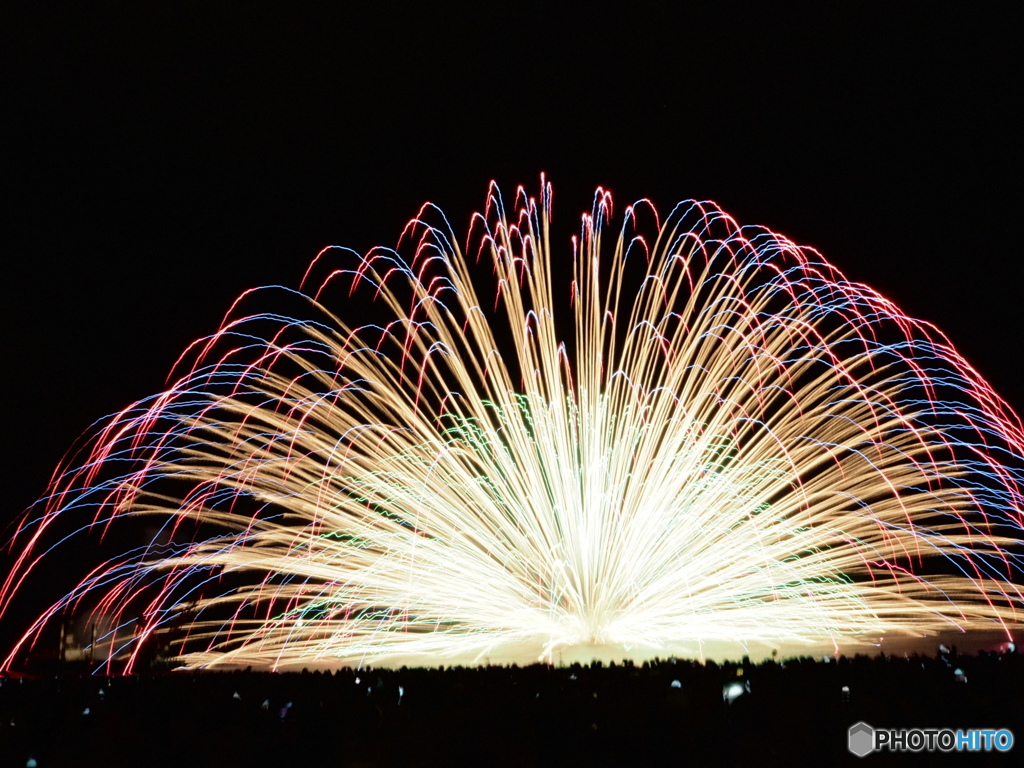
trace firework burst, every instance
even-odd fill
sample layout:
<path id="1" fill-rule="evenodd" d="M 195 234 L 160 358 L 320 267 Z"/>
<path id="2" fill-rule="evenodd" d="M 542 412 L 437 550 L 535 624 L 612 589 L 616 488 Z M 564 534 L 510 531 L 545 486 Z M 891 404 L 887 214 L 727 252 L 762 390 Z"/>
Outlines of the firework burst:
<path id="1" fill-rule="evenodd" d="M 179 362 L 167 390 L 112 417 L 27 516 L 15 536 L 16 563 L 0 592 L 0 611 L 8 606 L 34 572 L 52 567 L 69 530 L 111 532 L 142 517 L 157 526 L 147 541 L 98 564 L 31 626 L 7 664 L 59 614 L 89 606 L 110 628 L 109 655 L 133 663 L 148 640 L 161 637 L 185 666 L 347 663 L 476 657 L 522 646 L 543 657 L 579 644 L 691 653 L 704 642 L 858 642 L 882 632 L 925 634 L 944 629 L 1004 628 L 1018 621 L 1024 437 L 1020 420 L 932 325 L 908 317 L 874 290 L 849 281 L 817 254 L 763 228 L 741 227 L 710 202 L 680 203 L 663 222 L 646 201 L 625 210 L 617 237 L 609 237 L 612 199 L 601 189 L 565 257 L 556 258 L 549 241 L 551 189 L 543 180 L 540 201 L 519 190 L 510 216 L 493 184 L 483 213 L 474 216 L 463 248 L 438 210 L 428 206 L 407 226 L 397 250 L 376 249 L 365 256 L 328 248 L 312 264 L 299 291 L 276 290 L 299 311 L 247 314 L 245 307 L 268 301 L 265 289 L 242 296 L 215 335 L 195 343 Z"/>

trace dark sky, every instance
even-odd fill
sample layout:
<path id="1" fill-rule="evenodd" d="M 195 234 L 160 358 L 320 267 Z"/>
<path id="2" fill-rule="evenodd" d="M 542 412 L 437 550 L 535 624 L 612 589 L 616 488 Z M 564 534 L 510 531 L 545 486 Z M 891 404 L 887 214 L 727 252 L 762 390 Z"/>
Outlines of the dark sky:
<path id="1" fill-rule="evenodd" d="M 1020 221 L 1020 67 L 1017 19 L 964 5 L 922 4 L 917 12 L 852 3 L 840 16 L 825 3 L 797 4 L 784 13 L 715 2 L 715 13 L 664 4 L 647 13 L 631 2 L 605 14 L 589 2 L 576 14 L 518 3 L 460 14 L 376 2 L 372 11 L 313 14 L 285 4 L 271 13 L 228 4 L 180 3 L 173 10 L 76 4 L 58 13 L 32 4 L 3 10 L 3 178 L 5 491 L 3 517 L 8 519 L 42 492 L 47 474 L 76 435 L 94 420 L 158 388 L 177 354 L 191 339 L 212 331 L 240 290 L 265 283 L 296 284 L 310 258 L 324 245 L 393 245 L 404 222 L 428 199 L 439 203 L 461 230 L 495 177 L 509 193 L 520 183 L 536 188 L 541 170 L 555 182 L 555 213 L 568 231 L 598 184 L 611 188 L 620 206 L 646 195 L 665 210 L 685 197 L 713 198 L 742 222 L 764 224 L 822 252 L 852 278 L 872 284 L 909 312 L 937 323 L 1018 410 L 1023 410 Z"/>

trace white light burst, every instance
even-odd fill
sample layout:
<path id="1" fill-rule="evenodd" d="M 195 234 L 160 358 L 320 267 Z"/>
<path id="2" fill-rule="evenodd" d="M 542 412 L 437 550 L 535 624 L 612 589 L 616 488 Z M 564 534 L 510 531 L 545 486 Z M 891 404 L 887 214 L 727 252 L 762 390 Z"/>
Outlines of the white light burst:
<path id="1" fill-rule="evenodd" d="M 485 657 L 518 647 L 544 659 L 579 644 L 691 654 L 704 643 L 857 642 L 884 632 L 920 634 L 951 628 L 1004 628 L 1018 621 L 1024 438 L 1020 420 L 932 325 L 908 317 L 876 291 L 849 281 L 815 252 L 762 228 L 740 227 L 712 203 L 680 203 L 663 223 L 647 201 L 625 210 L 619 237 L 608 237 L 612 198 L 600 189 L 571 251 L 558 256 L 549 243 L 551 188 L 543 181 L 539 202 L 519 189 L 510 219 L 493 184 L 485 212 L 474 217 L 464 251 L 439 212 L 428 205 L 407 227 L 398 248 L 360 255 L 329 248 L 314 261 L 299 293 L 284 291 L 282 301 L 302 301 L 303 314 L 244 313 L 242 307 L 269 299 L 265 289 L 242 297 L 217 333 L 193 345 L 166 391 L 116 414 L 25 520 L 15 540 L 19 557 L 0 594 L 2 611 L 33 572 L 55 567 L 60 547 L 41 557 L 55 531 L 81 527 L 110 531 L 141 515 L 159 524 L 150 543 L 103 561 L 34 623 L 6 664 L 58 614 L 85 605 L 106 617 L 111 655 L 132 662 L 157 638 L 186 666 L 357 663 Z"/>

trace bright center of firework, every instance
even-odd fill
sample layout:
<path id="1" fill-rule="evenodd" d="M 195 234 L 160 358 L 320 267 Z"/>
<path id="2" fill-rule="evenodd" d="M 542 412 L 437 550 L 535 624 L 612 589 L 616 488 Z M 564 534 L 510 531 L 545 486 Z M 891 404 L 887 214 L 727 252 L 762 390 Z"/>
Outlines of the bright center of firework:
<path id="1" fill-rule="evenodd" d="M 44 507 L 24 525 L 25 555 L 0 593 L 2 610 L 35 561 L 30 555 L 59 524 L 114 526 L 143 514 L 161 522 L 154 543 L 104 562 L 37 622 L 34 633 L 63 611 L 90 603 L 106 617 L 108 653 L 131 664 L 153 644 L 187 666 L 437 663 L 698 654 L 712 648 L 874 642 L 880 635 L 1008 626 L 1020 604 L 1019 542 L 1024 435 L 1020 420 L 933 327 L 908 317 L 871 289 L 851 282 L 818 255 L 762 228 L 741 228 L 710 203 L 681 203 L 662 224 L 647 204 L 627 209 L 619 238 L 601 244 L 612 201 L 601 191 L 572 248 L 573 279 L 557 286 L 549 242 L 550 186 L 539 204 L 519 191 L 515 221 L 508 220 L 495 188 L 485 214 L 474 218 L 465 258 L 447 224 L 410 223 L 398 251 L 322 253 L 307 274 L 301 320 L 276 311 L 247 316 L 239 304 L 219 332 L 195 346 L 170 390 L 113 416 L 81 466 L 60 476 Z M 368 307 L 381 318 L 354 328 L 329 308 L 340 291 L 343 306 Z"/>

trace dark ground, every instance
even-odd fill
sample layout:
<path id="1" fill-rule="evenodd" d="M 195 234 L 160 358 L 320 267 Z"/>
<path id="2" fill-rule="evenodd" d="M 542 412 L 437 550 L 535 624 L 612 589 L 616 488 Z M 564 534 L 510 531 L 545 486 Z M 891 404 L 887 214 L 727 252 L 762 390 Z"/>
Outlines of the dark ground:
<path id="1" fill-rule="evenodd" d="M 32 756 L 40 768 L 71 766 L 370 766 L 883 765 L 941 764 L 1010 766 L 1016 764 L 1022 747 L 976 754 L 873 754 L 858 759 L 847 751 L 847 728 L 862 720 L 876 727 L 953 728 L 1008 728 L 1018 739 L 1024 735 L 1024 658 L 1018 654 L 959 657 L 842 657 L 829 663 L 805 658 L 756 665 L 669 660 L 637 666 L 509 667 L 340 671 L 333 673 L 276 674 L 247 672 L 111 677 L 72 675 L 0 679 L 0 760 L 2 765 L 23 766 Z M 722 692 L 735 681 L 750 690 L 729 703 Z"/>

